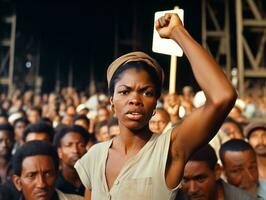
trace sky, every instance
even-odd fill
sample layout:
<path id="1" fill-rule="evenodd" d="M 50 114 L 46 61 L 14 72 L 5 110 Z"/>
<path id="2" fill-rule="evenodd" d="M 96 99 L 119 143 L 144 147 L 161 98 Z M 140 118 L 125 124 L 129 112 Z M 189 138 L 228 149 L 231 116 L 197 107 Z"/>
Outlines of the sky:
<path id="1" fill-rule="evenodd" d="M 73 67 L 73 85 L 80 90 L 86 90 L 90 79 L 91 69 L 93 69 L 93 76 L 98 84 L 98 89 L 106 88 L 106 80 L 105 76 L 107 66 L 114 60 L 115 56 L 126 53 L 132 50 L 130 46 L 122 45 L 119 46 L 117 55 L 115 53 L 115 28 L 118 27 L 119 39 L 126 39 L 132 36 L 133 18 L 136 23 L 137 50 L 145 51 L 155 57 L 164 68 L 167 75 L 169 71 L 170 57 L 165 55 L 161 55 L 152 52 L 152 40 L 154 12 L 159 11 L 172 9 L 176 4 L 185 10 L 185 23 L 187 28 L 196 39 L 200 42 L 200 5 L 199 1 L 176 1 L 164 0 L 142 1 L 138 0 L 96 1 L 92 3 L 91 1 L 42 1 L 38 0 L 32 1 L 16 1 L 17 25 L 16 56 L 18 57 L 17 62 L 17 68 L 24 68 L 23 64 L 29 53 L 35 56 L 39 51 L 40 59 L 40 66 L 39 73 L 43 78 L 43 92 L 48 92 L 55 88 L 56 80 L 60 80 L 60 86 L 66 86 L 68 83 L 68 76 L 69 68 Z M 191 71 L 185 58 L 181 58 L 178 63 L 178 88 L 185 84 L 195 84 Z M 167 89 L 167 80 L 165 86 Z"/>

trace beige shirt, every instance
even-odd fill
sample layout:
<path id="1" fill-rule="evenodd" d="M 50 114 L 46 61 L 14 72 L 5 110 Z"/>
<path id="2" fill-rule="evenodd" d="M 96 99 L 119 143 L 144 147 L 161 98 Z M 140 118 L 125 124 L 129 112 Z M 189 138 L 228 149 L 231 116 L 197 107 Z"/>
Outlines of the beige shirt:
<path id="1" fill-rule="evenodd" d="M 78 195 L 72 194 L 66 194 L 57 189 L 56 190 L 59 200 L 84 200 L 84 197 Z"/>
<path id="2" fill-rule="evenodd" d="M 91 200 L 105 200 L 109 199 L 118 200 L 171 200 L 175 198 L 177 188 L 172 190 L 168 189 L 165 180 L 165 171 L 172 128 L 164 134 L 159 135 L 157 134 L 153 134 L 149 141 L 144 146 L 141 150 L 124 165 L 113 185 L 109 192 L 105 174 L 105 166 L 108 154 L 108 152 L 113 140 L 94 145 L 81 159 L 76 162 L 75 167 L 79 175 L 82 182 L 86 188 L 92 190 L 91 195 Z"/>

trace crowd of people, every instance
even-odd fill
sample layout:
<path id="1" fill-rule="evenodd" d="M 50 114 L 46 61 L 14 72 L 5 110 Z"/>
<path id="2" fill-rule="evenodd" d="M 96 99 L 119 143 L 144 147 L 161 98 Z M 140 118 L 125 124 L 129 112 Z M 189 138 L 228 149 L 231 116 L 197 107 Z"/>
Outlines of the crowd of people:
<path id="1" fill-rule="evenodd" d="M 185 86 L 181 94 L 160 93 L 164 76 L 161 68 L 157 62 L 142 52 L 133 52 L 120 57 L 109 66 L 107 73 L 109 95 L 102 93 L 89 96 L 70 87 L 64 88 L 59 92 L 47 94 L 34 94 L 32 90 L 25 91 L 15 90 L 9 99 L 4 92 L 0 95 L 0 199 L 22 199 L 29 200 L 42 199 L 46 200 L 89 199 L 177 199 L 225 200 L 266 199 L 266 123 L 253 121 L 254 117 L 263 116 L 262 112 L 258 114 L 257 110 L 263 111 L 251 102 L 256 96 L 235 101 L 236 96 L 233 88 L 215 62 L 187 33 L 176 15 L 171 14 L 160 18 L 155 25 L 160 36 L 173 39 L 182 46 L 191 63 L 194 74 L 203 91 L 195 93 L 192 87 Z"/>
<path id="2" fill-rule="evenodd" d="M 48 156 L 51 149 L 57 149 L 51 157 L 55 156 L 58 163 L 60 159 L 60 169 L 54 182 L 57 192 L 84 196 L 85 189 L 80 180 L 74 168 L 75 162 L 84 155 L 87 150 L 94 144 L 108 140 L 119 134 L 118 121 L 112 112 L 107 96 L 102 93 L 90 96 L 78 92 L 73 88 L 69 87 L 62 89 L 60 93 L 55 93 L 36 95 L 31 91 L 16 91 L 9 100 L 3 93 L 1 97 L 0 134 L 0 160 L 1 194 L 0 199 L 18 199 L 20 193 L 15 188 L 12 181 L 12 174 L 21 175 L 21 170 L 19 173 L 15 172 L 17 166 L 12 167 L 12 160 L 15 159 L 15 165 L 20 163 L 13 157 L 20 147 L 32 140 L 46 141 L 49 143 L 31 142 L 24 148 L 34 152 L 28 156 L 35 155 L 34 151 L 44 151 Z M 224 122 L 216 137 L 209 143 L 213 145 L 205 148 L 199 155 L 204 157 L 198 160 L 191 159 L 186 166 L 182 183 L 184 190 L 178 193 L 178 198 L 184 197 L 186 191 L 189 196 L 188 200 L 201 195 L 214 195 L 212 188 L 218 183 L 226 187 L 228 183 L 244 190 L 255 196 L 266 198 L 266 122 L 255 122 L 247 115 L 245 110 L 237 102 L 231 112 Z M 194 93 L 193 88 L 186 85 L 180 95 L 164 93 L 158 101 L 156 110 L 149 122 L 150 129 L 157 134 L 163 134 L 170 128 L 177 125 L 198 106 L 197 103 L 205 100 Z M 211 177 L 207 172 L 218 173 L 218 177 L 212 176 L 212 184 L 202 189 L 202 182 Z M 191 167 L 191 163 L 197 163 L 195 175 Z M 234 109 L 238 110 L 238 115 L 234 114 Z M 235 199 L 234 197 L 230 197 L 224 199 Z M 214 149 L 218 151 L 213 154 Z M 202 168 L 203 172 L 197 170 Z M 209 196 L 205 199 L 213 198 Z"/>

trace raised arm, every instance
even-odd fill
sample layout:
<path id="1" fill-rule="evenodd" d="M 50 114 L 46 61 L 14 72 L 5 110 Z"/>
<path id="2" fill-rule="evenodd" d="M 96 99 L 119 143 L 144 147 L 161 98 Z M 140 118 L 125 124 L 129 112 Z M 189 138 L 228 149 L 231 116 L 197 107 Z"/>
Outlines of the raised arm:
<path id="1" fill-rule="evenodd" d="M 237 95 L 234 89 L 217 63 L 190 35 L 183 26 L 179 18 L 176 14 L 166 14 L 165 16 L 160 18 L 156 23 L 156 28 L 160 36 L 164 38 L 169 38 L 177 42 L 184 52 L 190 62 L 193 73 L 199 85 L 206 95 L 206 104 L 192 112 L 180 125 L 174 128 L 172 132 L 168 163 L 166 173 L 166 177 L 167 185 L 172 188 L 178 184 L 185 163 L 191 154 L 199 147 L 209 142 L 211 138 L 215 135 L 220 126 L 234 104 Z"/>

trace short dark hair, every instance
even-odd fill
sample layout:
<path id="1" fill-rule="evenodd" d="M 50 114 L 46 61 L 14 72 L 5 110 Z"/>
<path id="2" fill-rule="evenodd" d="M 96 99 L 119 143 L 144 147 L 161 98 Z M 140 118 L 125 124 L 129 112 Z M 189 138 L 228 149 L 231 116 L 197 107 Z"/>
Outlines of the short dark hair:
<path id="1" fill-rule="evenodd" d="M 222 144 L 219 150 L 219 154 L 222 164 L 225 165 L 225 159 L 224 159 L 226 151 L 231 151 L 236 152 L 249 150 L 255 153 L 254 149 L 252 147 L 249 143 L 244 141 L 245 140 L 236 139 L 232 139 Z"/>
<path id="2" fill-rule="evenodd" d="M 82 127 L 78 125 L 72 125 L 72 126 L 64 128 L 57 133 L 54 138 L 53 143 L 56 148 L 62 147 L 61 146 L 61 139 L 66 135 L 71 132 L 79 133 L 84 139 L 86 143 L 87 141 L 88 143 L 89 138 L 89 134 L 87 130 Z"/>
<path id="3" fill-rule="evenodd" d="M 78 120 L 83 120 L 87 122 L 89 125 L 90 121 L 86 115 L 75 115 L 73 119 L 74 122 Z"/>
<path id="4" fill-rule="evenodd" d="M 39 121 L 39 122 L 46 123 L 51 126 L 52 126 L 53 123 L 51 119 L 47 117 L 41 117 Z"/>
<path id="5" fill-rule="evenodd" d="M 30 124 L 24 129 L 23 133 L 23 137 L 22 138 L 24 142 L 25 142 L 28 135 L 29 134 L 33 132 L 43 132 L 47 134 L 48 135 L 51 142 L 53 141 L 54 131 L 53 127 L 47 124 L 48 123 L 41 122 L 39 122 L 34 124 Z"/>
<path id="6" fill-rule="evenodd" d="M 14 129 L 12 125 L 8 124 L 0 124 L 0 131 L 4 131 L 8 132 L 9 135 L 12 140 L 14 140 Z"/>
<path id="7" fill-rule="evenodd" d="M 19 117 L 21 118 L 16 119 L 13 124 L 14 126 L 15 127 L 17 123 L 21 122 L 27 125 L 29 124 L 29 123 L 28 119 L 24 117 Z"/>
<path id="8" fill-rule="evenodd" d="M 192 155 L 189 159 L 189 161 L 197 161 L 206 162 L 208 166 L 211 170 L 214 170 L 217 163 L 217 156 L 214 149 L 208 144 L 198 150 L 194 153 Z"/>
<path id="9" fill-rule="evenodd" d="M 49 156 L 53 159 L 54 165 L 57 172 L 59 165 L 59 159 L 55 148 L 49 142 L 45 141 L 31 141 L 22 145 L 17 151 L 14 156 L 12 160 L 12 166 L 15 174 L 19 176 L 21 175 L 22 169 L 22 163 L 25 158 L 32 156 L 44 155 Z"/>
<path id="10" fill-rule="evenodd" d="M 0 113 L 0 117 L 2 117 L 8 119 L 8 115 L 4 112 L 6 111 L 4 111 Z"/>
<path id="11" fill-rule="evenodd" d="M 37 111 L 40 116 L 42 116 L 42 108 L 39 106 L 34 106 L 30 107 L 29 111 Z"/>
<path id="12" fill-rule="evenodd" d="M 115 85 L 118 80 L 119 80 L 122 73 L 127 70 L 130 69 L 144 70 L 149 74 L 151 79 L 155 86 L 156 97 L 157 99 L 160 97 L 162 88 L 162 84 L 160 80 L 160 78 L 156 72 L 155 68 L 150 66 L 145 62 L 141 61 L 132 61 L 125 64 L 124 64 L 115 71 L 110 81 L 109 92 L 110 95 L 113 96 L 114 92 Z"/>

